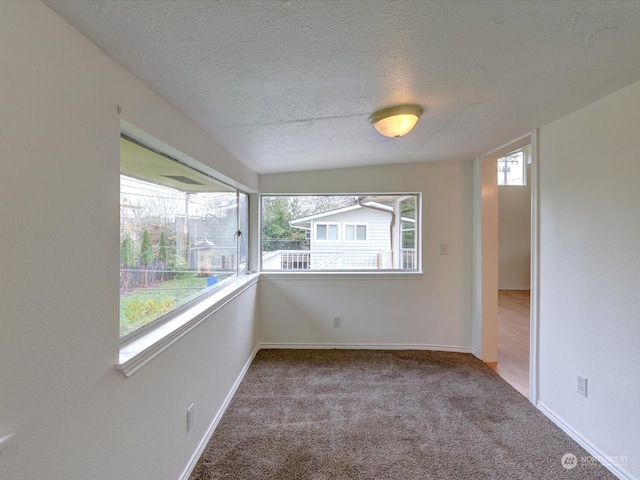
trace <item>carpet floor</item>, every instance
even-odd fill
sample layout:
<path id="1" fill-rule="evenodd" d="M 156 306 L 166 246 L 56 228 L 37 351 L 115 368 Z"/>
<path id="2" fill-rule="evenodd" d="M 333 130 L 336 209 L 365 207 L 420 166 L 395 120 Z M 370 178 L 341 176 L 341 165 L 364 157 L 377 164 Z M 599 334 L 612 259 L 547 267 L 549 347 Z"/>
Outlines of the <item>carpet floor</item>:
<path id="1" fill-rule="evenodd" d="M 257 355 L 191 475 L 189 480 L 234 479 L 395 479 L 399 480 L 428 479 L 616 479 L 601 464 L 581 460 L 589 454 L 536 409 L 521 395 L 479 360 L 469 354 L 423 351 L 338 350 L 260 350 Z M 560 460 L 569 452 L 577 457 L 575 469 L 564 468 Z"/>

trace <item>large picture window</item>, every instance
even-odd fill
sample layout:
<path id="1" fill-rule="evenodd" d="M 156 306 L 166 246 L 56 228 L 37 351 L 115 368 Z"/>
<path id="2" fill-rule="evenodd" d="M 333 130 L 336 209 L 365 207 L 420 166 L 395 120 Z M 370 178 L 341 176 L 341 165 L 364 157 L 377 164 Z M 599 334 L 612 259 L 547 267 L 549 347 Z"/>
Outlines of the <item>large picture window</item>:
<path id="1" fill-rule="evenodd" d="M 156 324 L 172 317 L 176 312 L 224 284 L 247 268 L 248 242 L 248 199 L 246 194 L 207 175 L 123 136 L 121 143 L 120 210 L 120 337 L 124 341 Z"/>
<path id="2" fill-rule="evenodd" d="M 419 194 L 368 194 L 364 195 L 265 195 L 261 197 L 262 233 L 261 242 L 263 271 L 324 271 L 419 270 Z"/>

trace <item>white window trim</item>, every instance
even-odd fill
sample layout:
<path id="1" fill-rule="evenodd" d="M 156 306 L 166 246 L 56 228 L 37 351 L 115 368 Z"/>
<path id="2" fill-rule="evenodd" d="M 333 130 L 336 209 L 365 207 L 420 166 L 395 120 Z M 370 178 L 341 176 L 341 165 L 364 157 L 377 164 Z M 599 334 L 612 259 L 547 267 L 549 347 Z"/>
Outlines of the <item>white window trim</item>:
<path id="1" fill-rule="evenodd" d="M 129 342 L 120 346 L 118 362 L 115 364 L 115 368 L 128 377 L 145 365 L 167 348 L 208 318 L 228 303 L 257 282 L 260 274 L 248 273 L 238 277 L 191 307 L 182 311 L 166 322 L 133 339 Z"/>
<path id="2" fill-rule="evenodd" d="M 344 222 L 343 225 L 343 238 L 345 243 L 369 243 L 369 223 L 363 222 Z M 364 226 L 366 229 L 366 236 L 365 240 L 357 240 L 357 228 L 359 226 Z M 356 239 L 352 240 L 347 240 L 346 230 L 347 226 L 354 226 L 354 236 Z"/>
<path id="3" fill-rule="evenodd" d="M 313 222 L 313 229 L 314 241 L 319 242 L 340 242 L 341 240 L 340 235 L 341 231 L 339 222 Z M 319 239 L 317 235 L 317 227 L 320 225 L 327 225 L 327 239 Z M 334 240 L 329 238 L 329 226 L 334 225 L 337 227 L 338 238 Z"/>

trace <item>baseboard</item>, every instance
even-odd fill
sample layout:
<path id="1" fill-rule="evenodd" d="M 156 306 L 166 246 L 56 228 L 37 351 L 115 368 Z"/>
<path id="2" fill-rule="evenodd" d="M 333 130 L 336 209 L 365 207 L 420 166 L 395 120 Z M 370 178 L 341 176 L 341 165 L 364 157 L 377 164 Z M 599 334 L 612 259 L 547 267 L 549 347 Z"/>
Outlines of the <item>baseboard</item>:
<path id="1" fill-rule="evenodd" d="M 381 350 L 426 350 L 445 351 L 465 353 L 471 353 L 471 347 L 454 346 L 423 344 L 371 344 L 349 343 L 261 343 L 259 346 L 260 349 L 358 349 Z"/>
<path id="2" fill-rule="evenodd" d="M 259 344 L 258 344 L 243 367 L 241 371 L 214 418 L 210 426 L 207 431 L 180 477 L 180 480 L 188 480 L 199 459 L 210 440 L 216 428 L 228 406 L 245 376 L 248 369 L 257 353 L 261 348 Z"/>
<path id="3" fill-rule="evenodd" d="M 498 290 L 517 291 L 530 291 L 530 285 L 523 285 L 519 286 L 498 286 Z"/>
<path id="4" fill-rule="evenodd" d="M 588 452 L 590 456 L 596 459 L 606 468 L 619 479 L 624 480 L 639 480 L 632 475 L 623 468 L 620 463 L 615 463 L 615 458 L 607 455 L 576 431 L 542 403 L 538 402 L 536 407 L 555 424 Z"/>

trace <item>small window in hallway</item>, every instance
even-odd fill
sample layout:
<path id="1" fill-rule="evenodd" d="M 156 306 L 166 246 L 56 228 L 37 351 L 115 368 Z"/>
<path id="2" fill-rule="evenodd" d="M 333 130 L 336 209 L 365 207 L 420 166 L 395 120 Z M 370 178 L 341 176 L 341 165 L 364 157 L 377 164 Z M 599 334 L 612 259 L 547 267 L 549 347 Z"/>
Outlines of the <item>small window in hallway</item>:
<path id="1" fill-rule="evenodd" d="M 518 150 L 498 159 L 497 163 L 498 185 L 515 186 L 524 186 L 527 184 L 526 173 L 526 168 L 529 149 L 527 148 Z"/>

